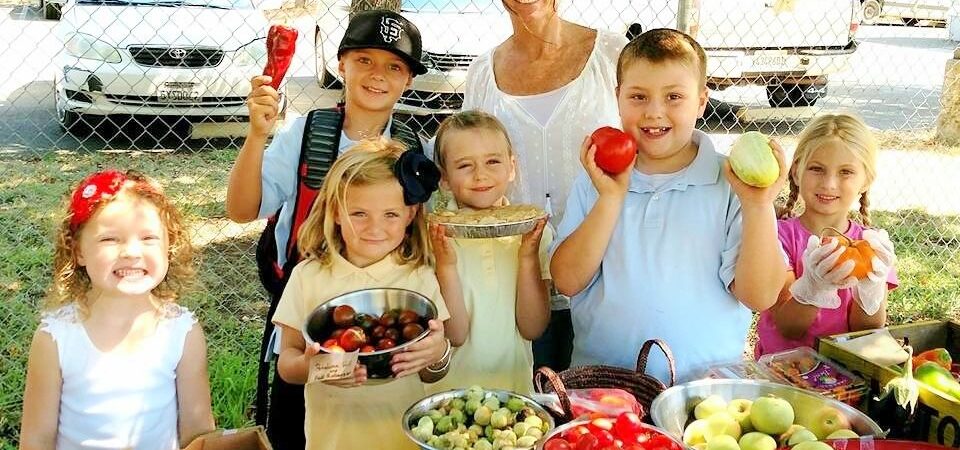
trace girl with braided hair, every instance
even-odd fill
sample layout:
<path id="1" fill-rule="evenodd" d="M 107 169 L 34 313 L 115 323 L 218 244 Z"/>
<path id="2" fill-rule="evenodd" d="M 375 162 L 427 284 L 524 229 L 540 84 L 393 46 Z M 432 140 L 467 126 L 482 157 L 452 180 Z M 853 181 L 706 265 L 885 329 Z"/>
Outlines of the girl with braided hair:
<path id="1" fill-rule="evenodd" d="M 876 175 L 877 143 L 866 125 L 858 117 L 845 113 L 818 116 L 801 132 L 789 174 L 789 197 L 779 216 L 778 233 L 783 248 L 789 259 L 788 275 L 776 305 L 761 313 L 758 325 L 758 342 L 754 352 L 756 357 L 801 346 L 813 346 L 815 337 L 881 327 L 885 325 L 887 291 L 898 286 L 893 246 L 885 230 L 870 228 L 868 191 Z M 836 237 L 821 239 L 830 228 L 854 240 L 866 240 L 874 252 L 870 271 L 864 279 L 853 276 L 855 262 L 851 260 L 838 264 L 844 248 Z M 851 211 L 856 203 L 860 204 L 855 220 L 851 220 Z M 793 213 L 799 202 L 803 211 L 798 216 Z"/>

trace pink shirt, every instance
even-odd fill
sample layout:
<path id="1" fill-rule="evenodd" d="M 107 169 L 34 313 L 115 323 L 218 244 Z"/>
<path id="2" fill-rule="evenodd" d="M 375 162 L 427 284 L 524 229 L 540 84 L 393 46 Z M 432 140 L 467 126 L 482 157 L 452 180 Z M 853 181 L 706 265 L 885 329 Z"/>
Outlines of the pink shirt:
<path id="1" fill-rule="evenodd" d="M 814 347 L 815 337 L 845 333 L 850 331 L 848 323 L 851 307 L 860 307 L 854 302 L 852 288 L 837 290 L 842 304 L 836 309 L 821 309 L 803 337 L 798 340 L 787 339 L 780 334 L 777 328 L 771 311 L 762 311 L 757 325 L 758 341 L 755 350 L 755 357 L 759 359 L 761 355 L 779 352 L 803 346 Z M 780 242 L 789 259 L 790 267 L 798 278 L 803 274 L 802 255 L 811 234 L 801 223 L 797 217 L 778 221 L 778 231 Z M 861 224 L 851 221 L 845 235 L 852 239 L 861 239 L 864 228 Z M 888 279 L 888 289 L 894 289 L 898 284 L 895 267 L 890 273 Z"/>

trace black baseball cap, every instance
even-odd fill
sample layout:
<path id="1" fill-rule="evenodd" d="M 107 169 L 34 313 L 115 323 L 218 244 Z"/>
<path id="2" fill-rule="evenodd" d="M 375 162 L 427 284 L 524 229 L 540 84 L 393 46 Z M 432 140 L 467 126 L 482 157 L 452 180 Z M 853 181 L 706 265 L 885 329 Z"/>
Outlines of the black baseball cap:
<path id="1" fill-rule="evenodd" d="M 386 50 L 392 52 L 406 61 L 415 75 L 421 75 L 426 73 L 427 69 L 420 60 L 422 53 L 422 43 L 420 33 L 414 24 L 398 13 L 388 10 L 379 9 L 358 12 L 350 20 L 345 34 L 339 46 L 337 55 L 339 59 L 346 50 L 371 48 Z"/>

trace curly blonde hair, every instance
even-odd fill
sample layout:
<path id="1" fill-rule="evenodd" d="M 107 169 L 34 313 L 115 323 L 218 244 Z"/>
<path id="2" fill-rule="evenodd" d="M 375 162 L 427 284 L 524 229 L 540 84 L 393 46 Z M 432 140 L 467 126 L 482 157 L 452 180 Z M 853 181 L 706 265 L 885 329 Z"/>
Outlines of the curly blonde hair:
<path id="1" fill-rule="evenodd" d="M 336 212 L 345 209 L 347 189 L 352 186 L 367 186 L 389 181 L 398 182 L 394 170 L 395 164 L 406 148 L 402 143 L 393 140 L 377 139 L 362 141 L 337 158 L 324 180 L 320 193 L 298 234 L 298 246 L 303 259 L 317 259 L 323 266 L 330 265 L 332 252 L 344 255 L 345 245 L 340 228 L 335 222 Z M 429 244 L 423 205 L 416 205 L 416 212 L 413 220 L 407 228 L 403 243 L 393 252 L 402 264 L 411 263 L 418 265 L 429 265 Z"/>
<path id="2" fill-rule="evenodd" d="M 829 142 L 839 142 L 846 148 L 863 164 L 866 177 L 866 188 L 870 187 L 875 179 L 878 149 L 878 144 L 873 134 L 859 117 L 849 112 L 823 114 L 815 118 L 801 131 L 790 167 L 789 186 L 789 193 L 785 204 L 778 215 L 781 219 L 793 217 L 799 200 L 799 182 L 803 174 L 801 168 L 805 167 L 814 152 Z M 860 196 L 859 221 L 864 225 L 870 226 L 868 188 Z"/>
<path id="3" fill-rule="evenodd" d="M 105 205 L 122 198 L 132 198 L 146 201 L 156 207 L 167 232 L 169 265 L 166 276 L 151 292 L 161 303 L 172 303 L 183 293 L 193 286 L 196 271 L 194 257 L 194 250 L 185 225 L 179 212 L 164 194 L 161 187 L 153 180 L 135 171 L 126 171 L 125 180 L 116 195 L 101 200 L 95 205 L 90 218 L 94 217 Z M 78 226 L 72 223 L 74 212 L 71 208 L 71 199 L 67 198 L 62 219 L 56 233 L 52 283 L 46 298 L 45 309 L 54 310 L 71 303 L 76 304 L 80 317 L 87 317 L 91 303 L 88 293 L 92 287 L 88 273 L 78 262 L 77 256 L 80 237 L 88 220 Z M 74 190 L 85 188 L 81 183 Z"/>

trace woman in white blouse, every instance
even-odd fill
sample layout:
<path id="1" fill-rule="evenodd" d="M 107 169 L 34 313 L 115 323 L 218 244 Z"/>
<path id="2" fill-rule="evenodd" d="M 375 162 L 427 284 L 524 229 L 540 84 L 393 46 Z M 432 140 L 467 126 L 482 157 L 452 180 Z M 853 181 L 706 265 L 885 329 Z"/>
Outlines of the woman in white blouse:
<path id="1" fill-rule="evenodd" d="M 579 149 L 584 137 L 600 126 L 620 126 L 615 93 L 617 59 L 627 40 L 624 35 L 587 28 L 561 19 L 557 13 L 557 0 L 502 0 L 512 22 L 513 34 L 505 41 L 473 61 L 468 71 L 465 89 L 464 109 L 478 109 L 494 115 L 505 125 L 517 154 L 519 171 L 511 198 L 513 202 L 541 204 L 552 213 L 551 223 L 559 224 L 571 185 L 580 167 Z M 534 343 L 535 366 L 547 365 L 557 370 L 569 366 L 572 335 L 569 312 L 569 301 L 561 296 L 553 296 L 551 323 L 543 337 Z"/>

